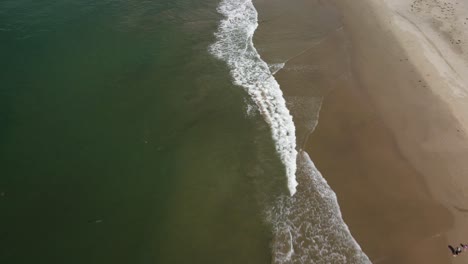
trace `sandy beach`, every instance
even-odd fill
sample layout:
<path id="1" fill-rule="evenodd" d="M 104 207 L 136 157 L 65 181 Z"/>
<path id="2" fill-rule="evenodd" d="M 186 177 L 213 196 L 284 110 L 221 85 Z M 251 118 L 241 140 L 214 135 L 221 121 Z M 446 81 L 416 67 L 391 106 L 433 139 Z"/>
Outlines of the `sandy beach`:
<path id="1" fill-rule="evenodd" d="M 293 1 L 286 4 L 275 1 L 256 0 L 260 24 L 256 34 L 256 44 L 261 54 L 270 63 L 286 62 L 285 67 L 275 75 L 287 99 L 299 96 L 323 100 L 317 128 L 311 135 L 304 131 L 296 114 L 295 119 L 300 147 L 308 152 L 315 164 L 337 195 L 343 216 L 352 234 L 373 263 L 467 263 L 468 252 L 453 258 L 446 246 L 468 243 L 468 229 L 465 222 L 468 215 L 468 161 L 468 120 L 467 57 L 468 39 L 465 31 L 468 21 L 466 5 L 455 1 L 385 1 L 369 0 L 363 1 L 335 0 L 333 6 L 323 1 Z"/>

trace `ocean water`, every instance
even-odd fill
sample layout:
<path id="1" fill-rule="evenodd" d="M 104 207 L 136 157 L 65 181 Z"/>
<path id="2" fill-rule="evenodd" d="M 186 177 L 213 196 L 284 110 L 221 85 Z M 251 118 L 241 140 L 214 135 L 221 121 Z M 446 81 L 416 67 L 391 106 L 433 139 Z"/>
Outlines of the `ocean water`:
<path id="1" fill-rule="evenodd" d="M 312 109 L 308 126 L 311 132 L 317 121 L 320 101 L 285 101 L 274 75 L 284 64 L 266 65 L 251 42 L 257 26 L 257 12 L 251 1 L 218 0 L 156 0 L 57 1 L 5 0 L 0 2 L 0 183 L 0 263 L 316 263 L 364 263 L 368 261 L 343 222 L 335 196 L 306 153 L 298 149 L 291 109 Z"/>
<path id="2" fill-rule="evenodd" d="M 256 106 L 259 115 L 263 117 L 270 128 L 277 152 L 285 168 L 289 193 L 275 191 L 260 186 L 256 191 L 268 196 L 260 200 L 266 221 L 270 226 L 272 233 L 272 263 L 371 263 L 368 258 L 354 239 L 342 218 L 336 196 L 305 151 L 296 146 L 297 141 L 302 139 L 296 139 L 296 125 L 305 137 L 313 131 L 318 123 L 322 97 L 294 97 L 284 98 L 274 74 L 287 65 L 287 61 L 269 65 L 264 62 L 254 46 L 253 37 L 258 24 L 258 13 L 251 0 L 222 0 L 217 10 L 224 15 L 216 34 L 217 41 L 211 46 L 211 52 L 228 64 L 234 83 L 244 88 Z"/>

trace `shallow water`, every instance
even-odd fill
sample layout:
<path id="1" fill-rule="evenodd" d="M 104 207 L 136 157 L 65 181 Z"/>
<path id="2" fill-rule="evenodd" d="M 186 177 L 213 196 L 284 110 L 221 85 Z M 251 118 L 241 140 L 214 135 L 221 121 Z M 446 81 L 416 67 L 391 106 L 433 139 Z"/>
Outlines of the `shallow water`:
<path id="1" fill-rule="evenodd" d="M 257 13 L 251 1 L 142 1 L 50 1 L 42 2 L 6 0 L 0 3 L 0 53 L 2 60 L 0 98 L 0 213 L 0 263 L 198 263 L 363 263 L 367 260 L 342 220 L 335 195 L 305 153 L 298 148 L 316 125 L 321 102 L 321 97 L 284 97 L 273 75 L 286 65 L 280 60 L 267 65 L 253 45 L 252 37 L 257 24 Z M 341 250 L 330 253 L 332 243 L 339 243 Z M 294 197 L 290 195 L 296 191 L 296 177 L 300 184 Z M 223 27 L 223 21 L 229 21 L 232 27 Z M 236 12 L 239 7 L 246 12 Z"/>
<path id="2" fill-rule="evenodd" d="M 270 263 L 269 229 L 265 226 L 249 172 L 262 148 L 269 154 L 273 146 L 268 129 L 262 128 L 263 120 L 260 116 L 246 116 L 248 98 L 241 89 L 232 85 L 227 66 L 207 53 L 221 16 L 216 11 L 217 1 L 179 1 L 15 1 L 0 2 L 0 55 L 2 59 L 0 98 L 0 193 L 0 263 L 220 263 L 264 263 Z M 277 155 L 267 154 L 276 170 Z"/>

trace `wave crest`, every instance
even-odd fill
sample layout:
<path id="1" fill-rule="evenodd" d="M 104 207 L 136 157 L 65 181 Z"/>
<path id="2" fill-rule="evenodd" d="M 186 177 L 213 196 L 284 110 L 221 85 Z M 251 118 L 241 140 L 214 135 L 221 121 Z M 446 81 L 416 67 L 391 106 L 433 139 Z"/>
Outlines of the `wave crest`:
<path id="1" fill-rule="evenodd" d="M 273 139 L 275 142 L 275 147 L 286 169 L 287 183 L 290 195 L 295 195 L 297 183 L 295 176 L 296 172 L 296 158 L 297 154 L 295 129 L 292 117 L 287 108 L 282 92 L 267 63 L 263 61 L 253 44 L 253 35 L 258 25 L 257 20 L 257 13 L 251 0 L 240 1 L 234 0 L 223 0 L 218 7 L 218 12 L 225 16 L 219 26 L 218 30 L 215 34 L 216 38 L 216 42 L 210 46 L 211 53 L 218 58 L 224 60 L 228 65 L 235 84 L 243 87 L 251 97 L 271 129 Z"/>

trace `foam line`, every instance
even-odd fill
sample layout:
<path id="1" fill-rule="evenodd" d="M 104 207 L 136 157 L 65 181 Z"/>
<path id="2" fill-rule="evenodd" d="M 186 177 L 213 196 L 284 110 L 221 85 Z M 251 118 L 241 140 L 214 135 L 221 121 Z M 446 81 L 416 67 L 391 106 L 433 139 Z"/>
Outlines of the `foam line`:
<path id="1" fill-rule="evenodd" d="M 258 14 L 251 0 L 223 0 L 218 7 L 218 12 L 225 16 L 221 22 L 216 33 L 216 42 L 210 46 L 210 52 L 216 57 L 225 61 L 229 67 L 235 84 L 243 87 L 251 97 L 256 104 L 264 118 L 271 128 L 272 136 L 275 143 L 276 150 L 279 155 L 282 162 L 285 166 L 287 179 L 287 186 L 292 197 L 296 191 L 297 182 L 295 177 L 296 171 L 296 142 L 295 127 L 279 85 L 275 79 L 266 62 L 263 61 L 253 44 L 253 36 L 258 24 Z"/>

